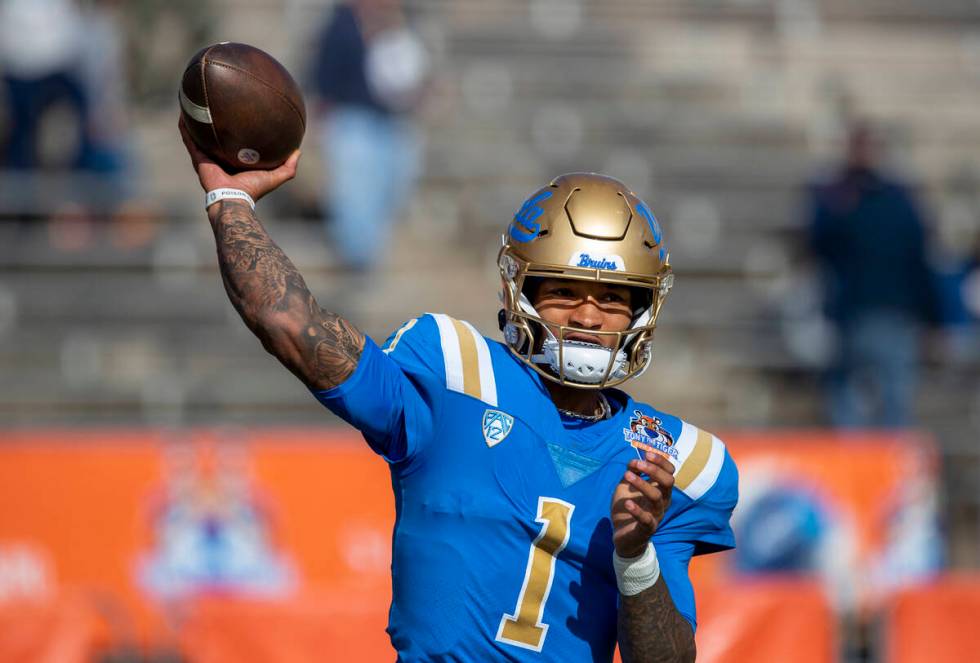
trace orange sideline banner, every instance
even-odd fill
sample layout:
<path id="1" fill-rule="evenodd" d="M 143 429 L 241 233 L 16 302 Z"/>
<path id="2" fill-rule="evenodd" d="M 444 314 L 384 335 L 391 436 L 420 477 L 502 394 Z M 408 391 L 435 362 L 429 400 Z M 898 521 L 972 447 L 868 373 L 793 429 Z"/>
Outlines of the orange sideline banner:
<path id="1" fill-rule="evenodd" d="M 279 602 L 310 592 L 329 591 L 334 612 L 353 606 L 354 611 L 368 612 L 379 628 L 370 634 L 356 634 L 360 643 L 366 636 L 387 642 L 383 631 L 389 598 L 390 544 L 394 510 L 387 467 L 355 435 L 328 430 L 244 430 L 35 432 L 4 433 L 0 447 L 0 599 L 41 600 L 65 588 L 83 592 L 115 616 L 113 637 L 175 646 L 195 600 L 203 596 Z M 5 558 L 17 557 L 19 572 L 3 574 Z"/>
<path id="2" fill-rule="evenodd" d="M 914 433 L 751 432 L 728 432 L 724 438 L 738 465 L 740 477 L 740 501 L 732 521 L 738 546 L 732 554 L 699 559 L 699 580 L 704 584 L 712 577 L 780 576 L 819 579 L 839 614 L 864 614 L 881 609 L 884 601 L 898 590 L 930 580 L 940 572 L 945 554 L 938 513 L 938 457 L 932 438 Z"/>
<path id="3" fill-rule="evenodd" d="M 839 638 L 835 616 L 822 586 L 815 580 L 785 579 L 763 579 L 719 584 L 698 594 L 697 660 L 701 663 L 719 663 L 761 661 L 792 661 L 796 663 L 834 663 L 838 658 Z"/>
<path id="4" fill-rule="evenodd" d="M 958 663 L 977 659 L 980 654 L 980 631 L 977 627 L 977 617 L 980 613 L 980 574 L 952 575 L 935 582 L 902 591 L 890 600 L 886 611 L 883 638 L 888 663 L 917 663 L 924 660 L 933 663 Z"/>
<path id="5" fill-rule="evenodd" d="M 84 648 L 106 641 L 142 643 L 183 649 L 194 663 L 264 660 L 283 663 L 307 660 L 300 652 L 331 652 L 324 660 L 392 660 L 384 629 L 389 601 L 390 531 L 395 517 L 387 465 L 371 453 L 355 433 L 330 429 L 59 430 L 0 432 L 0 608 L 84 596 L 90 609 L 85 631 L 67 629 Z M 910 525 L 929 524 L 936 460 L 927 439 L 884 435 L 839 438 L 824 433 L 735 433 L 724 436 L 741 470 L 742 504 L 735 525 L 741 547 L 789 515 L 802 517 L 802 534 L 778 543 L 788 546 L 784 560 L 741 558 L 732 553 L 699 559 L 692 565 L 700 601 L 706 598 L 698 637 L 724 652 L 724 640 L 743 643 L 731 650 L 724 660 L 743 660 L 731 651 L 750 651 L 759 620 L 750 615 L 770 615 L 763 596 L 758 610 L 740 612 L 711 597 L 736 576 L 772 572 L 764 563 L 800 564 L 793 574 L 820 579 L 827 593 L 834 595 L 841 578 L 856 582 L 857 591 L 847 601 L 872 604 L 893 590 L 884 573 L 922 546 L 895 550 Z M 846 560 L 846 569 L 823 569 L 821 553 Z M 0 660 L 21 660 L 6 656 L 0 637 Z M 816 599 L 806 614 L 820 615 Z"/>

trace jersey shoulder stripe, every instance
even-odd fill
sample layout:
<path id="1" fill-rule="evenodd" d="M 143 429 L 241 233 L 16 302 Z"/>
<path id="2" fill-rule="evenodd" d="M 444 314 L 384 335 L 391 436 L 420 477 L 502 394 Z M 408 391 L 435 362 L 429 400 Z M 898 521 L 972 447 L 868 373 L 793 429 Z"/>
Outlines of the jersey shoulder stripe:
<path id="1" fill-rule="evenodd" d="M 678 454 L 675 470 L 675 486 L 693 500 L 699 499 L 716 483 L 721 471 L 725 455 L 725 446 L 717 437 L 682 420 L 680 435 L 675 446 Z"/>
<path id="2" fill-rule="evenodd" d="M 430 314 L 437 324 L 444 364 L 447 389 L 468 395 L 495 407 L 497 406 L 497 391 L 490 351 L 487 341 L 470 323 L 457 320 L 443 314 Z"/>
<path id="3" fill-rule="evenodd" d="M 478 354 L 479 377 L 481 390 L 481 400 L 497 407 L 497 392 L 495 374 L 489 346 L 486 339 L 471 323 L 464 321 L 462 323 L 469 331 L 475 340 L 476 349 Z"/>

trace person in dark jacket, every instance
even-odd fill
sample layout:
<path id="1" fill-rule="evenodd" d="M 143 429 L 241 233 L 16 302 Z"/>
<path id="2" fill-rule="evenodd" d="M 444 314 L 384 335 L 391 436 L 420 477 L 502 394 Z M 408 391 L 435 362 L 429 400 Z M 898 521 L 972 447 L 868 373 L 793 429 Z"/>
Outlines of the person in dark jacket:
<path id="1" fill-rule="evenodd" d="M 428 55 L 420 39 L 410 27 L 398 0 L 356 0 L 336 4 L 319 38 L 312 71 L 321 128 L 320 141 L 326 169 L 323 207 L 330 210 L 328 234 L 341 261 L 350 269 L 367 271 L 375 267 L 384 255 L 394 220 L 411 198 L 420 164 L 421 138 L 412 116 L 422 97 L 428 70 Z"/>
<path id="2" fill-rule="evenodd" d="M 827 313 L 838 332 L 838 354 L 829 378 L 829 406 L 831 422 L 840 427 L 904 427 L 910 423 L 914 404 L 922 333 L 925 324 L 935 316 L 936 304 L 932 273 L 927 260 L 927 237 L 919 205 L 911 188 L 886 174 L 878 168 L 879 140 L 871 126 L 863 122 L 850 128 L 845 161 L 829 181 L 814 185 L 810 191 L 810 240 L 825 279 Z"/>

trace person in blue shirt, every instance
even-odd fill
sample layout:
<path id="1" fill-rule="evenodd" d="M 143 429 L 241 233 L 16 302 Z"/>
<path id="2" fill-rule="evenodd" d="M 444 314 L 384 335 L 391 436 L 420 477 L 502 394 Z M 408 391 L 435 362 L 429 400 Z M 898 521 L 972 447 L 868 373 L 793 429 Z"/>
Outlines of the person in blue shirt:
<path id="1" fill-rule="evenodd" d="M 654 323 L 673 281 L 661 228 L 647 206 L 619 180 L 580 172 L 559 177 L 535 193 L 521 206 L 506 232 L 499 258 L 504 304 L 499 316 L 504 343 L 485 337 L 470 324 L 442 314 L 426 314 L 405 323 L 380 347 L 346 320 L 320 307 L 297 271 L 259 222 L 250 203 L 294 176 L 298 154 L 277 170 L 229 175 L 204 157 L 184 136 L 209 201 L 208 214 L 215 233 L 220 268 L 230 300 L 265 347 L 305 383 L 319 401 L 361 431 L 368 445 L 388 462 L 396 501 L 389 634 L 400 661 L 611 661 L 618 642 L 624 661 L 694 661 L 696 616 L 688 565 L 692 556 L 734 547 L 729 518 L 737 500 L 737 470 L 723 443 L 710 433 L 634 399 L 614 387 L 643 372 L 650 363 Z"/>

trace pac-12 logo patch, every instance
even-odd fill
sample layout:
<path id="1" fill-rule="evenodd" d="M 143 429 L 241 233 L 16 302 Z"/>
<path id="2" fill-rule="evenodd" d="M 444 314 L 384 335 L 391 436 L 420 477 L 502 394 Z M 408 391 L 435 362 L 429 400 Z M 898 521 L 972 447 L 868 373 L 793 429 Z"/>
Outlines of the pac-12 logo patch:
<path id="1" fill-rule="evenodd" d="M 487 409 L 483 415 L 482 426 L 483 435 L 488 447 L 492 447 L 501 442 L 506 438 L 513 427 L 514 421 L 512 416 L 500 411 L 491 409 Z"/>
<path id="2" fill-rule="evenodd" d="M 669 433 L 663 425 L 663 421 L 659 418 L 643 414 L 640 410 L 634 410 L 634 414 L 631 418 L 629 428 L 623 428 L 624 439 L 631 444 L 634 448 L 657 452 L 670 458 L 677 458 L 678 453 L 674 446 L 673 436 Z"/>

